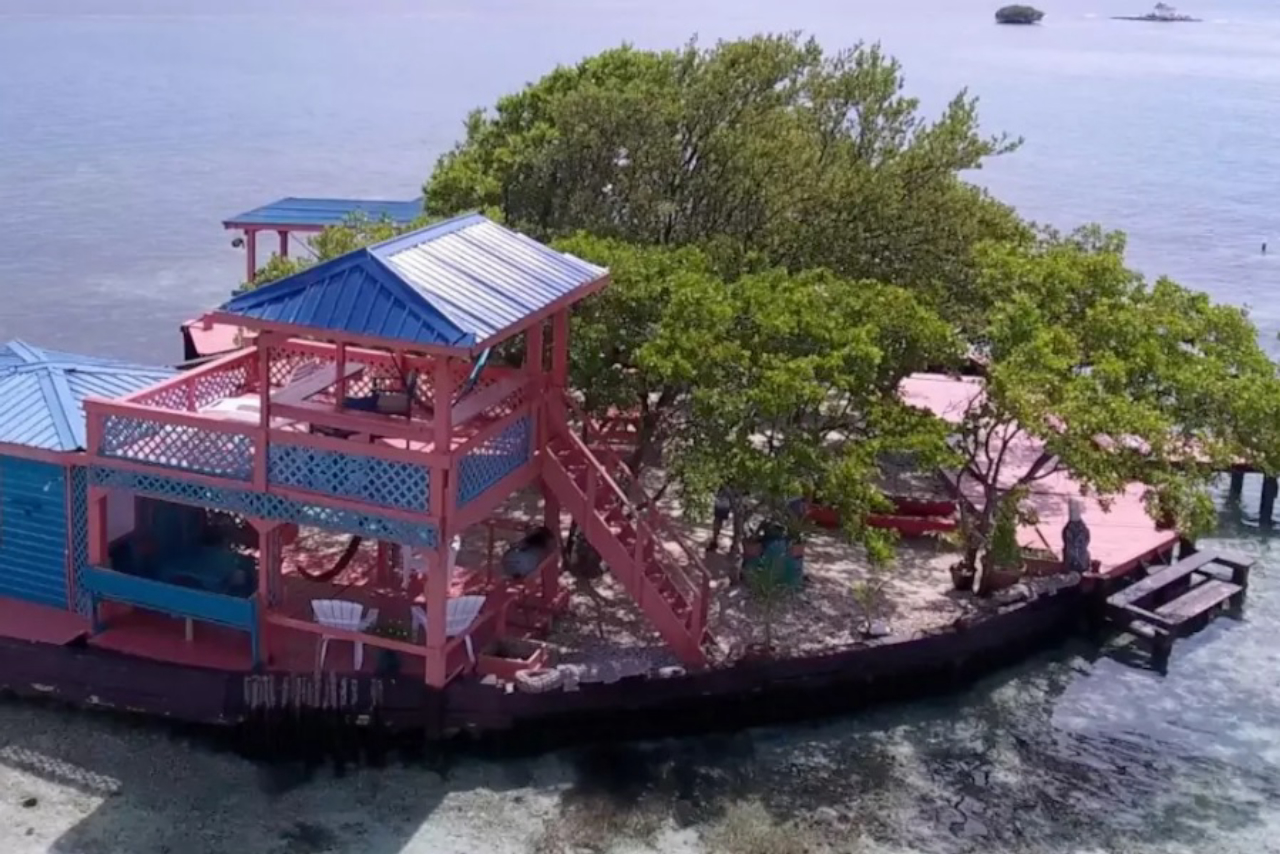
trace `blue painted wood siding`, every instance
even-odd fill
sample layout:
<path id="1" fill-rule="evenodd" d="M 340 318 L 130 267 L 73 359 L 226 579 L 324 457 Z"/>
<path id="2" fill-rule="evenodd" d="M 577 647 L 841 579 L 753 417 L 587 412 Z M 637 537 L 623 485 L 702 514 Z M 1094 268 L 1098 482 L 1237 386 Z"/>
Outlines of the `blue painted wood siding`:
<path id="1" fill-rule="evenodd" d="M 0 455 L 0 596 L 63 609 L 68 609 L 67 570 L 66 468 L 55 464 Z"/>
<path id="2" fill-rule="evenodd" d="M 97 630 L 96 607 L 98 600 L 106 600 L 133 605 L 173 616 L 198 620 L 241 630 L 250 634 L 255 665 L 259 660 L 257 605 L 253 598 L 242 598 L 207 592 L 152 580 L 89 565 L 80 575 L 80 586 L 89 594 Z"/>

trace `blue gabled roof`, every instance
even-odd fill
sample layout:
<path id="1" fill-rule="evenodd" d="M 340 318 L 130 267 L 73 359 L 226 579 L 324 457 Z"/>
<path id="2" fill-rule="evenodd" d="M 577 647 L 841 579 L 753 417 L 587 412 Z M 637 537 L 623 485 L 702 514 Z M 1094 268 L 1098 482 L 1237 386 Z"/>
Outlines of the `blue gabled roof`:
<path id="1" fill-rule="evenodd" d="M 575 291 L 606 276 L 606 269 L 547 247 L 474 213 L 423 228 L 368 248 L 358 250 L 250 292 L 233 297 L 220 310 L 240 317 L 429 345 L 470 347 L 514 326 Z"/>
<path id="2" fill-rule="evenodd" d="M 0 347 L 0 442 L 15 444 L 55 451 L 75 451 L 85 448 L 85 416 L 82 403 L 86 397 L 118 397 L 136 391 L 173 375 L 172 369 L 141 366 L 105 359 L 44 350 L 19 341 L 13 341 Z"/>
<path id="3" fill-rule="evenodd" d="M 223 224 L 227 229 L 245 226 L 268 226 L 325 227 L 343 224 L 352 214 L 362 214 L 374 220 L 386 218 L 397 224 L 406 225 L 423 215 L 424 205 L 422 197 L 406 201 L 306 198 L 288 197 L 254 209 L 225 220 Z"/>

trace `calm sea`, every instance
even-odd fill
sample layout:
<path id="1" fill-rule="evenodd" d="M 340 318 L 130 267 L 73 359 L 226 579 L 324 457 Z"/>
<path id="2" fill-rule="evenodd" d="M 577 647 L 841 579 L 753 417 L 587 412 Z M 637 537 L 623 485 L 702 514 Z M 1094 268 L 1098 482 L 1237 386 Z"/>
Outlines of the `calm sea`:
<path id="1" fill-rule="evenodd" d="M 996 0 L 475 0 L 447 5 L 420 0 L 232 0 L 207 5 L 157 0 L 0 0 L 0 338 L 161 362 L 178 356 L 177 323 L 224 297 L 243 268 L 220 219 L 283 195 L 414 197 L 437 156 L 458 136 L 466 112 L 562 63 L 626 40 L 649 48 L 775 30 L 805 29 L 832 47 L 876 39 L 904 62 L 910 89 L 933 110 L 963 86 L 980 95 L 986 125 L 1026 137 L 1022 150 L 974 176 L 1036 219 L 1065 227 L 1093 219 L 1129 232 L 1134 264 L 1252 308 L 1269 347 L 1280 329 L 1280 157 L 1280 7 L 1263 0 L 1199 0 L 1200 25 L 1165 26 L 1112 22 L 1109 15 L 1145 12 L 1146 0 L 1041 0 L 1048 17 L 1039 28 L 999 28 L 990 23 Z M 1178 650 L 1167 679 L 1126 665 L 1122 653 L 1068 649 L 950 702 L 893 708 L 837 724 L 646 747 L 610 761 L 635 770 L 627 797 L 668 798 L 678 816 L 732 799 L 760 798 L 780 812 L 824 802 L 847 812 L 893 851 L 1280 851 L 1280 651 L 1273 639 L 1280 616 L 1280 555 L 1247 512 L 1225 509 L 1220 542 L 1262 558 L 1245 623 L 1220 622 Z M 175 746 L 109 724 L 0 706 L 0 778 L 27 772 L 24 749 L 117 782 L 113 797 L 76 782 L 52 825 L 16 847 L 61 835 L 58 851 L 232 850 L 232 844 L 283 851 L 517 850 L 518 829 L 539 823 L 557 787 L 591 790 L 599 765 L 572 755 L 459 770 L 449 780 L 370 776 L 306 785 L 283 796 L 266 794 L 235 761 Z M 494 810 L 517 828 L 495 848 Z M 163 770 L 167 762 L 191 769 L 177 778 Z"/>

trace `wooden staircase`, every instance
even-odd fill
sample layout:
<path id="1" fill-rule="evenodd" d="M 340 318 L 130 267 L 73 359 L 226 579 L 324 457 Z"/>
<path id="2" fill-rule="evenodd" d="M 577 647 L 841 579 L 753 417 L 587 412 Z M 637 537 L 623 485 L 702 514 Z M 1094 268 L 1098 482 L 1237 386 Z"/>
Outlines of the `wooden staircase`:
<path id="1" fill-rule="evenodd" d="M 700 667 L 706 664 L 704 645 L 708 640 L 706 626 L 710 591 L 709 578 L 695 550 L 690 548 L 651 502 L 644 498 L 616 454 L 607 448 L 589 448 L 569 422 L 569 401 L 551 400 L 546 407 L 549 430 L 542 479 L 582 529 L 582 533 L 682 663 L 688 667 Z M 683 563 L 666 549 L 669 542 L 685 551 Z"/>

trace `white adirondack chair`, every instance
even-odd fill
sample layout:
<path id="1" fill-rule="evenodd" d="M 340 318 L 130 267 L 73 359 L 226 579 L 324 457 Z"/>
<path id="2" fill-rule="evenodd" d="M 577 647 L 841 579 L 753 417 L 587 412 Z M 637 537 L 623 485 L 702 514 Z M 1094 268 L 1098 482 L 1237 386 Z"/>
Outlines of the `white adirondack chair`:
<path id="1" fill-rule="evenodd" d="M 470 661 L 475 662 L 476 658 L 471 637 L 466 633 L 480 613 L 486 600 L 484 595 L 465 595 L 448 600 L 446 611 L 446 637 L 454 637 L 464 635 L 464 642 Z M 411 610 L 413 626 L 413 635 L 416 642 L 420 628 L 425 635 L 428 627 L 428 618 L 425 610 L 420 606 L 413 606 Z"/>
<path id="2" fill-rule="evenodd" d="M 323 626 L 350 631 L 365 632 L 376 623 L 378 616 L 378 609 L 372 608 L 367 611 L 361 603 L 342 600 L 313 600 L 311 604 L 315 620 Z M 334 639 L 327 635 L 322 635 L 317 656 L 317 670 L 322 670 L 329 642 Z M 362 668 L 364 644 L 354 640 L 354 668 L 358 671 Z"/>

